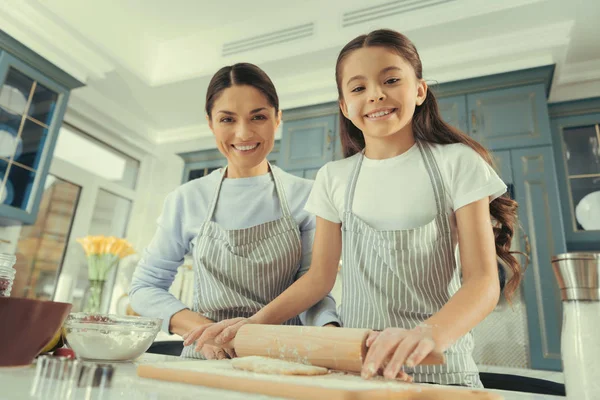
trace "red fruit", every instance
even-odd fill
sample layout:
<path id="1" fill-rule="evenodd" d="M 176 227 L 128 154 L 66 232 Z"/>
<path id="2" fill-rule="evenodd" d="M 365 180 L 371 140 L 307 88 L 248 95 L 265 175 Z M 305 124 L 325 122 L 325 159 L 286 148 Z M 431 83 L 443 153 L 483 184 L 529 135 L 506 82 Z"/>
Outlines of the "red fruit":
<path id="1" fill-rule="evenodd" d="M 66 357 L 71 359 L 75 359 L 75 354 L 73 350 L 68 348 L 60 348 L 56 350 L 55 350 L 53 354 L 55 356 L 59 356 Z"/>

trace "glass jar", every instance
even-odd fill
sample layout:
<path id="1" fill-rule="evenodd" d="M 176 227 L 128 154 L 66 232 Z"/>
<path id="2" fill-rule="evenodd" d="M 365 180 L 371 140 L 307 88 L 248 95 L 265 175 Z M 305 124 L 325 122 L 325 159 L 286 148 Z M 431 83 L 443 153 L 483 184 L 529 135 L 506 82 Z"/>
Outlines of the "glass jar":
<path id="1" fill-rule="evenodd" d="M 15 277 L 16 271 L 13 267 L 16 261 L 16 256 L 9 254 L 0 253 L 0 297 L 10 297 L 10 295 L 13 283 Z"/>
<path id="2" fill-rule="evenodd" d="M 554 271 L 561 293 L 563 304 L 563 322 L 561 338 L 561 350 L 567 399 L 588 400 L 597 399 L 600 392 L 600 340 L 598 334 L 600 330 L 600 253 L 568 253 L 553 257 L 552 262 Z"/>

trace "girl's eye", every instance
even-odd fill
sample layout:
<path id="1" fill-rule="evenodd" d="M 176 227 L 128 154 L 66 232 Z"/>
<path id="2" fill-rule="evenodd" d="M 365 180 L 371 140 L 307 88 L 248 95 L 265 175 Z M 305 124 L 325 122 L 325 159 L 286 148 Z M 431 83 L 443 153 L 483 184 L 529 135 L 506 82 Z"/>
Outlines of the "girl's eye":
<path id="1" fill-rule="evenodd" d="M 266 120 L 267 118 L 263 115 L 256 115 L 251 119 L 256 120 Z"/>
<path id="2" fill-rule="evenodd" d="M 399 81 L 401 79 L 395 78 L 391 78 L 387 80 L 384 82 L 387 84 L 393 84 Z"/>
<path id="3" fill-rule="evenodd" d="M 351 92 L 357 93 L 363 91 L 364 89 L 365 88 L 360 86 L 358 87 L 357 87 L 351 90 Z"/>
<path id="4" fill-rule="evenodd" d="M 224 123 L 228 123 L 233 121 L 233 119 L 229 117 L 225 117 L 219 120 L 221 121 L 219 122 Z"/>

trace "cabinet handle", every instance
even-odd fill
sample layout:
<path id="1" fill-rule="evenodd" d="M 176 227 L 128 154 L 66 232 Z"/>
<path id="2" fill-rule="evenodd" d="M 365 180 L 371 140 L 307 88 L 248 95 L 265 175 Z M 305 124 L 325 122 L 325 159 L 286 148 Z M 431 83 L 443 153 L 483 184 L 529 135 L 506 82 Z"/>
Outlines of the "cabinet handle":
<path id="1" fill-rule="evenodd" d="M 327 136 L 326 140 L 327 146 L 327 150 L 329 150 L 331 149 L 332 137 L 332 131 L 330 128 L 327 132 Z"/>
<path id="2" fill-rule="evenodd" d="M 477 133 L 477 118 L 475 110 L 472 110 L 471 113 L 471 119 L 472 133 Z"/>
<path id="3" fill-rule="evenodd" d="M 0 243 L 9 244 L 11 244 L 11 241 L 3 239 L 0 238 Z"/>
<path id="4" fill-rule="evenodd" d="M 523 237 L 525 244 L 525 251 L 526 263 L 524 267 L 525 268 L 528 266 L 531 260 L 531 246 L 529 238 L 527 234 L 523 230 Z"/>

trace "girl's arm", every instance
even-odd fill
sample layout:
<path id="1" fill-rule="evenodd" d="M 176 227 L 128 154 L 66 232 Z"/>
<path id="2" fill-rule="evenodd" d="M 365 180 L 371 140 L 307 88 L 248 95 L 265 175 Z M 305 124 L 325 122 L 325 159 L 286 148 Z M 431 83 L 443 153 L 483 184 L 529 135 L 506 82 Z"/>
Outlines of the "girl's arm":
<path id="1" fill-rule="evenodd" d="M 459 244 L 462 269 L 462 286 L 442 308 L 421 326 L 411 330 L 395 328 L 388 329 L 377 335 L 373 335 L 368 342 L 370 348 L 363 367 L 363 377 L 372 377 L 390 356 L 392 357 L 384 371 L 384 375 L 389 378 L 399 377 L 408 379 L 407 375 L 400 371 L 401 365 L 413 366 L 418 364 L 432 351 L 444 351 L 461 337 L 467 334 L 491 312 L 497 304 L 500 294 L 495 245 L 489 210 L 489 199 L 487 197 L 462 207 L 456 211 Z"/>
<path id="2" fill-rule="evenodd" d="M 241 326 L 247 323 L 254 323 L 278 325 L 298 315 L 311 307 L 327 296 L 335 284 L 341 251 L 342 244 L 341 223 L 336 223 L 317 217 L 316 227 L 311 266 L 307 273 L 295 282 L 280 295 L 249 319 L 243 318 L 236 318 L 222 321 L 216 324 L 200 326 L 192 331 L 187 337 L 185 343 L 191 343 L 195 341 L 198 348 L 213 340 L 218 344 L 223 344 L 232 340 Z"/>
<path id="3" fill-rule="evenodd" d="M 300 314 L 320 301 L 329 294 L 335 283 L 341 252 L 342 243 L 341 224 L 332 222 L 317 216 L 317 223 L 314 242 L 311 266 L 307 273 L 300 278 L 279 296 L 255 314 L 251 319 L 257 323 L 266 324 L 280 324 Z"/>

